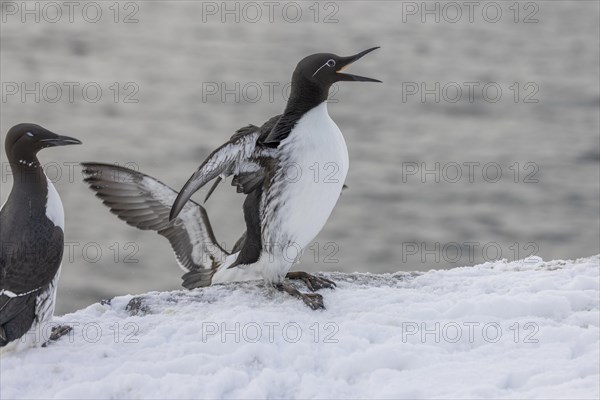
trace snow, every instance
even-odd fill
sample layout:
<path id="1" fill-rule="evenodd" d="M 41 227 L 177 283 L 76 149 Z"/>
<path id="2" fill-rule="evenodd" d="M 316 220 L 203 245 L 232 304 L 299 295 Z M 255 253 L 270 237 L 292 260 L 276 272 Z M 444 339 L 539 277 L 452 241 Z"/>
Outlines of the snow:
<path id="1" fill-rule="evenodd" d="M 336 290 L 322 290 L 327 310 L 313 312 L 300 301 L 257 282 L 220 285 L 192 291 L 154 292 L 139 296 L 136 310 L 126 307 L 135 296 L 116 297 L 108 304 L 95 304 L 74 313 L 55 318 L 55 322 L 75 324 L 72 335 L 48 346 L 3 353 L 0 363 L 0 398 L 451 398 L 598 398 L 600 394 L 600 360 L 599 256 L 570 261 L 543 262 L 539 257 L 516 262 L 497 261 L 476 266 L 416 273 L 400 273 L 383 275 L 333 273 L 324 275 L 339 282 Z"/>

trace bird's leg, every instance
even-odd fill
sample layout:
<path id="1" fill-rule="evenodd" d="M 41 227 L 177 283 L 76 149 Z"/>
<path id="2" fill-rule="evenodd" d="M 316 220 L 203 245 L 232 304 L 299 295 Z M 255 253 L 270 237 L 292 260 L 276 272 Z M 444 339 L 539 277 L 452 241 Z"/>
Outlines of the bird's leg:
<path id="1" fill-rule="evenodd" d="M 320 294 L 314 293 L 303 293 L 299 291 L 295 288 L 289 284 L 283 283 L 278 283 L 274 285 L 278 290 L 286 292 L 292 296 L 302 300 L 307 306 L 314 310 L 321 309 L 325 309 L 323 302 L 323 298 Z"/>
<path id="2" fill-rule="evenodd" d="M 287 272 L 286 278 L 293 280 L 302 280 L 312 292 L 325 288 L 334 289 L 336 285 L 333 281 L 304 272 L 300 271 L 294 272 Z"/>
<path id="3" fill-rule="evenodd" d="M 57 341 L 59 339 L 63 336 L 68 334 L 72 331 L 72 327 L 67 325 L 58 325 L 60 326 L 53 327 L 48 341 L 42 345 L 42 347 L 46 347 L 53 342 Z"/>

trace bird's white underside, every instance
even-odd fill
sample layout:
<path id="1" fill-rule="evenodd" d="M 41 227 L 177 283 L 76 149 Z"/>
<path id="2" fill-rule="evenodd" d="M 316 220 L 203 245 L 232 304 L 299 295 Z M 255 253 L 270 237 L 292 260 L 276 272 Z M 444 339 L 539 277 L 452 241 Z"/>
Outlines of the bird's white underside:
<path id="1" fill-rule="evenodd" d="M 278 170 L 275 180 L 280 187 L 272 188 L 281 196 L 278 201 L 270 203 L 264 210 L 263 239 L 275 252 L 275 262 L 263 256 L 263 277 L 268 281 L 277 281 L 283 279 L 301 252 L 317 235 L 325 225 L 339 198 L 349 167 L 348 151 L 341 131 L 330 117 L 327 110 L 327 103 L 323 102 L 303 116 L 298 122 L 293 132 L 279 146 L 283 168 Z"/>
<path id="2" fill-rule="evenodd" d="M 46 205 L 46 217 L 51 221 L 57 226 L 64 230 L 64 211 L 62 203 L 59 195 L 51 181 L 47 179 L 47 188 L 48 186 Z"/>
<path id="3" fill-rule="evenodd" d="M 283 279 L 302 251 L 316 236 L 324 226 L 337 202 L 344 184 L 349 166 L 348 152 L 342 133 L 328 114 L 326 101 L 305 114 L 297 123 L 292 133 L 280 145 L 277 150 L 277 156 L 281 163 L 273 182 L 271 189 L 279 198 L 262 208 L 262 227 L 263 251 L 257 264 L 227 269 L 237 259 L 237 254 L 230 256 L 213 277 L 213 283 L 260 279 L 261 277 L 270 282 L 275 282 Z"/>

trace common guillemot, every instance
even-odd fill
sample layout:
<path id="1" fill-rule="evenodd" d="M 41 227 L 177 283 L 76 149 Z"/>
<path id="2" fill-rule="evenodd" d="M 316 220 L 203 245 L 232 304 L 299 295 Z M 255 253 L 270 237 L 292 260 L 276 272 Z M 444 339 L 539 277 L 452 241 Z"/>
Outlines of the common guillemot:
<path id="1" fill-rule="evenodd" d="M 50 320 L 54 311 L 57 283 L 60 271 L 64 246 L 64 212 L 61 200 L 54 186 L 46 176 L 37 157 L 39 151 L 48 147 L 81 144 L 79 140 L 70 137 L 58 135 L 38 125 L 25 123 L 16 125 L 9 130 L 5 142 L 5 149 L 13 175 L 13 186 L 8 198 L 0 211 L 0 275 L 2 279 L 0 283 L 0 348 L 19 339 L 29 331 L 37 329 Z M 67 332 L 69 328 L 53 329 L 53 339 Z M 41 336 L 39 331 L 33 336 L 37 339 Z M 37 340 L 36 344 L 44 344 Z"/>
<path id="2" fill-rule="evenodd" d="M 283 114 L 273 117 L 260 127 L 249 125 L 237 131 L 230 140 L 209 155 L 179 193 L 153 178 L 138 172 L 108 164 L 83 163 L 85 180 L 111 210 L 130 225 L 156 231 L 170 241 L 179 264 L 185 271 L 183 286 L 187 288 L 203 287 L 216 283 L 263 279 L 277 288 L 301 299 L 312 309 L 324 308 L 322 296 L 316 293 L 302 293 L 283 279 L 301 279 L 312 291 L 336 286 L 333 281 L 301 272 L 288 272 L 298 257 L 288 255 L 291 247 L 298 256 L 320 231 L 329 217 L 343 188 L 349 164 L 347 148 L 340 130 L 328 115 L 326 102 L 331 85 L 340 81 L 381 82 L 375 79 L 342 73 L 344 68 L 379 47 L 375 47 L 347 58 L 327 53 L 312 54 L 299 62 L 293 74 L 290 97 Z M 238 192 L 247 194 L 243 207 L 246 230 L 231 252 L 221 248 L 214 236 L 205 208 L 188 199 L 211 180 L 218 178 L 209 195 L 219 181 L 231 175 Z M 326 168 L 333 173 L 316 180 L 311 170 L 316 164 L 318 168 Z M 292 180 L 288 175 L 290 166 L 298 172 Z"/>

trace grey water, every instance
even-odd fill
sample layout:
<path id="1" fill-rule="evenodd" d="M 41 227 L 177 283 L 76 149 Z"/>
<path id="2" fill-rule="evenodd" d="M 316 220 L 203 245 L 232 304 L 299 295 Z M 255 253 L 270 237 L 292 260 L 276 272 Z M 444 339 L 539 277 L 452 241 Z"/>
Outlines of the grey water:
<path id="1" fill-rule="evenodd" d="M 83 146 L 46 150 L 39 155 L 62 198 L 66 213 L 66 245 L 56 313 L 66 313 L 114 295 L 180 288 L 180 274 L 168 242 L 154 233 L 135 230 L 113 216 L 81 181 L 80 161 L 98 161 L 132 166 L 179 190 L 206 156 L 246 123 L 260 124 L 283 110 L 293 67 L 303 56 L 320 51 L 349 55 L 373 46 L 382 46 L 347 71 L 383 80 L 382 84 L 345 82 L 333 88 L 328 111 L 345 135 L 350 157 L 347 186 L 325 228 L 303 255 L 297 269 L 311 271 L 374 272 L 418 271 L 471 265 L 499 258 L 514 260 L 534 255 L 549 259 L 576 258 L 600 253 L 600 61 L 599 2 L 591 1 L 476 2 L 470 7 L 461 2 L 330 1 L 264 2 L 199 2 L 185 1 L 89 2 L 92 6 L 74 6 L 72 13 L 59 1 L 60 12 L 41 2 L 1 2 L 0 49 L 2 159 L 1 202 L 7 198 L 12 181 L 2 142 L 11 125 L 29 121 L 83 140 Z M 243 230 L 242 197 L 227 183 L 205 204 L 219 240 L 230 248 Z M 206 192 L 204 188 L 193 199 L 201 202 Z"/>

